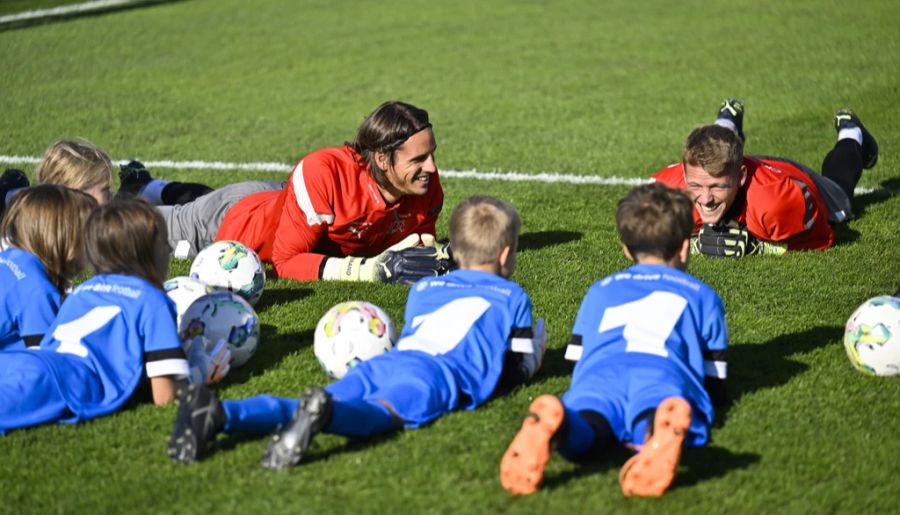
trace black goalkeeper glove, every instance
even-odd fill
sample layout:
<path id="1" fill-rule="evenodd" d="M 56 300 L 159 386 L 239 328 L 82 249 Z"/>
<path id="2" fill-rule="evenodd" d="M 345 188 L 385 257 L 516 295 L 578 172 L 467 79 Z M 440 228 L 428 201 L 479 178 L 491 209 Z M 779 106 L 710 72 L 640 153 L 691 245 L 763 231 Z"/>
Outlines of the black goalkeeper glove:
<path id="1" fill-rule="evenodd" d="M 751 235 L 745 227 L 732 220 L 723 224 L 704 224 L 701 229 L 696 239 L 692 241 L 692 250 L 701 254 L 711 257 L 722 257 L 738 259 L 748 254 L 773 254 L 778 255 L 786 253 L 786 245 L 782 244 L 761 241 Z"/>
<path id="2" fill-rule="evenodd" d="M 412 247 L 397 251 L 388 251 L 373 259 L 378 261 L 374 267 L 374 273 L 373 280 L 381 282 L 411 284 L 422 278 L 446 274 L 450 269 L 450 260 L 440 258 L 438 250 L 433 247 Z"/>
<path id="3" fill-rule="evenodd" d="M 450 271 L 451 263 L 445 252 L 433 246 L 418 246 L 421 242 L 419 234 L 413 234 L 376 256 L 367 258 L 350 256 L 342 258 L 328 258 L 322 273 L 322 279 L 329 280 L 366 281 L 411 284 L 424 277 L 441 275 Z"/>

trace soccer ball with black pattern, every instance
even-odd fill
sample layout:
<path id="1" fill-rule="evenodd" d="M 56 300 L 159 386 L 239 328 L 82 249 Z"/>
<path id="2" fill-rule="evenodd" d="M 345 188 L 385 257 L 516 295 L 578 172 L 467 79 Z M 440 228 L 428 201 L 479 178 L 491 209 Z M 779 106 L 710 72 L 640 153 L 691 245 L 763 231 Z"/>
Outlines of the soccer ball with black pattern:
<path id="1" fill-rule="evenodd" d="M 867 375 L 888 376 L 900 375 L 900 298 L 889 296 L 879 296 L 867 300 L 852 314 L 847 323 L 844 338 L 844 345 L 849 358 L 854 367 Z"/>
<path id="2" fill-rule="evenodd" d="M 340 379 L 355 365 L 390 350 L 394 345 L 396 337 L 395 327 L 388 315 L 379 307 L 365 301 L 351 301 L 338 304 L 329 309 L 317 324 L 314 339 L 314 353 L 326 373 L 332 378 Z"/>
<path id="3" fill-rule="evenodd" d="M 228 291 L 217 291 L 198 298 L 192 303 L 185 312 L 178 327 L 180 336 L 183 342 L 188 343 L 198 336 L 206 337 L 208 352 L 219 340 L 224 339 L 229 345 L 232 356 L 232 368 L 240 367 L 247 362 L 257 349 L 259 341 L 259 319 L 252 306 L 240 296 Z"/>
<path id="4" fill-rule="evenodd" d="M 190 271 L 190 277 L 197 279 L 215 288 L 228 290 L 240 295 L 252 305 L 258 301 L 263 292 L 265 284 L 265 269 L 256 252 L 240 242 L 227 240 L 213 243 L 199 252 L 192 264 Z"/>

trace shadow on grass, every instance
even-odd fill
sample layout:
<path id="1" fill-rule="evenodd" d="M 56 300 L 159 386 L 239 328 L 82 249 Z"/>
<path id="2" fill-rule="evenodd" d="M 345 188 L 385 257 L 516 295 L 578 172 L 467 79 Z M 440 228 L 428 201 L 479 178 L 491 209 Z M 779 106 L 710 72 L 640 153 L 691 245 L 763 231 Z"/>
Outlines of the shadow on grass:
<path id="1" fill-rule="evenodd" d="M 860 218 L 865 212 L 870 205 L 884 202 L 893 196 L 900 194 L 900 177 L 885 180 L 880 183 L 881 188 L 864 194 L 855 196 L 852 202 L 852 209 L 856 218 Z"/>
<path id="2" fill-rule="evenodd" d="M 244 366 L 231 370 L 225 380 L 225 384 L 242 384 L 248 381 L 252 376 L 257 375 L 268 369 L 275 367 L 289 354 L 312 345 L 313 339 L 313 330 L 275 336 L 278 328 L 269 324 L 263 324 L 261 328 L 259 345 L 257 351 Z"/>
<path id="3" fill-rule="evenodd" d="M 538 250 L 542 248 L 558 245 L 581 239 L 583 235 L 579 232 L 554 230 L 552 231 L 542 231 L 525 233 L 519 236 L 518 251 L 525 251 Z"/>
<path id="4" fill-rule="evenodd" d="M 315 439 L 311 442 L 310 447 L 298 467 L 310 464 L 343 454 L 364 451 L 371 447 L 387 442 L 396 438 L 402 430 L 397 430 L 367 438 L 347 438 L 345 443 L 325 449 L 318 449 L 315 443 Z M 260 458 L 274 433 L 265 435 L 253 434 L 237 434 L 227 435 L 217 441 L 213 452 L 228 452 L 247 442 L 260 442 Z"/>
<path id="5" fill-rule="evenodd" d="M 731 345 L 728 350 L 728 392 L 732 402 L 739 400 L 743 396 L 759 390 L 784 385 L 793 377 L 803 372 L 809 367 L 805 364 L 791 359 L 792 356 L 809 352 L 825 345 L 830 341 L 841 340 L 844 328 L 836 326 L 820 326 L 804 331 L 782 335 L 764 343 Z M 714 425 L 718 427 L 725 424 L 731 405 L 717 409 L 717 419 Z"/>
<path id="6" fill-rule="evenodd" d="M 842 223 L 843 224 L 834 225 L 833 227 L 835 238 L 835 246 L 839 247 L 855 243 L 860 237 L 860 232 L 851 228 L 847 225 Z"/>
<path id="7" fill-rule="evenodd" d="M 633 453 L 622 447 L 611 447 L 604 450 L 601 454 L 580 462 L 578 467 L 564 472 L 558 475 L 545 476 L 542 484 L 541 489 L 546 490 L 551 490 L 564 485 L 570 481 L 580 478 L 599 473 L 604 473 L 610 470 L 616 470 L 622 466 Z M 564 459 L 559 455 L 554 453 L 551 459 Z"/>
<path id="8" fill-rule="evenodd" d="M 88 10 L 71 12 L 62 14 L 54 14 L 50 13 L 34 18 L 12 21 L 0 24 L 0 32 L 23 29 L 46 24 L 63 22 L 88 17 L 92 17 L 101 16 L 118 12 L 150 7 L 159 4 L 181 2 L 186 0 L 140 0 L 123 4 L 100 7 Z M 61 6 L 62 9 L 67 6 Z"/>
<path id="9" fill-rule="evenodd" d="M 673 488 L 687 487 L 692 486 L 703 481 L 723 476 L 731 471 L 745 468 L 760 461 L 761 455 L 754 453 L 746 453 L 736 454 L 724 448 L 711 446 L 691 448 L 686 448 L 682 454 L 681 465 L 688 469 L 679 473 L 676 477 Z"/>
<path id="10" fill-rule="evenodd" d="M 565 355 L 566 347 L 561 348 L 554 348 L 546 350 L 543 362 L 541 368 L 536 377 L 537 380 L 565 376 L 571 376 L 575 365 L 574 361 L 565 360 Z"/>
<path id="11" fill-rule="evenodd" d="M 346 453 L 352 453 L 364 451 L 372 447 L 388 442 L 397 438 L 403 429 L 398 429 L 383 434 L 365 438 L 348 438 L 344 444 L 329 449 L 321 450 L 311 449 L 312 452 L 305 458 L 303 463 L 313 463 Z"/>
<path id="12" fill-rule="evenodd" d="M 313 290 L 308 288 L 281 288 L 277 289 L 266 289 L 263 293 L 255 307 L 256 313 L 262 313 L 271 306 L 288 303 L 305 298 L 313 294 Z"/>
<path id="13" fill-rule="evenodd" d="M 685 449 L 682 454 L 681 469 L 675 479 L 672 489 L 692 486 L 703 481 L 723 476 L 732 471 L 745 468 L 761 460 L 760 454 L 748 453 L 736 454 L 719 447 L 708 446 Z M 544 478 L 542 489 L 551 489 L 559 487 L 570 481 L 591 475 L 619 469 L 634 454 L 623 447 L 614 447 L 587 461 L 580 463 L 578 467 L 555 476 L 548 476 Z M 551 459 L 563 459 L 557 455 Z"/>

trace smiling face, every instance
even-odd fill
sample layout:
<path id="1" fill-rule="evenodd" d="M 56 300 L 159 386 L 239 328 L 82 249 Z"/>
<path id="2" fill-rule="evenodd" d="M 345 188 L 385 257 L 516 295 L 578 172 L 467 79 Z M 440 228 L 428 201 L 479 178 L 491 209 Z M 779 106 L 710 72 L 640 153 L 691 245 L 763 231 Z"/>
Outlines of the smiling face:
<path id="1" fill-rule="evenodd" d="M 719 223 L 733 204 L 739 190 L 746 180 L 746 167 L 742 166 L 737 174 L 727 174 L 717 177 L 711 175 L 700 166 L 685 164 L 684 169 L 684 177 L 690 197 L 703 223 Z"/>
<path id="2" fill-rule="evenodd" d="M 388 153 L 376 152 L 375 157 L 376 161 L 385 174 L 387 184 L 378 186 L 387 204 L 392 204 L 405 195 L 425 195 L 428 191 L 433 174 L 437 172 L 434 153 L 436 149 L 436 145 L 433 133 L 429 127 L 411 135 L 394 153 L 393 164 Z"/>

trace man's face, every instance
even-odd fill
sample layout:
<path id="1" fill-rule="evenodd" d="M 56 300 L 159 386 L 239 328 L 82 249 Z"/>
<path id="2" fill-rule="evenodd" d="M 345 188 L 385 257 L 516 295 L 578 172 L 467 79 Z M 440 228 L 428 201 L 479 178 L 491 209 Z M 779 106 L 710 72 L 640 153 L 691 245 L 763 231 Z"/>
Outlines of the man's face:
<path id="1" fill-rule="evenodd" d="M 738 175 L 730 174 L 720 177 L 713 177 L 701 167 L 685 164 L 684 176 L 689 194 L 703 223 L 718 223 L 733 204 L 738 191 L 743 184 L 746 176 L 746 168 L 742 167 Z"/>
<path id="2" fill-rule="evenodd" d="M 391 187 L 388 192 L 392 199 L 388 199 L 386 194 L 386 200 L 395 201 L 404 195 L 425 195 L 428 191 L 432 176 L 437 170 L 434 156 L 436 145 L 432 130 L 428 128 L 416 133 L 405 141 L 403 145 L 395 152 L 394 164 L 390 166 L 388 157 L 382 154 L 384 161 L 382 168 Z"/>

